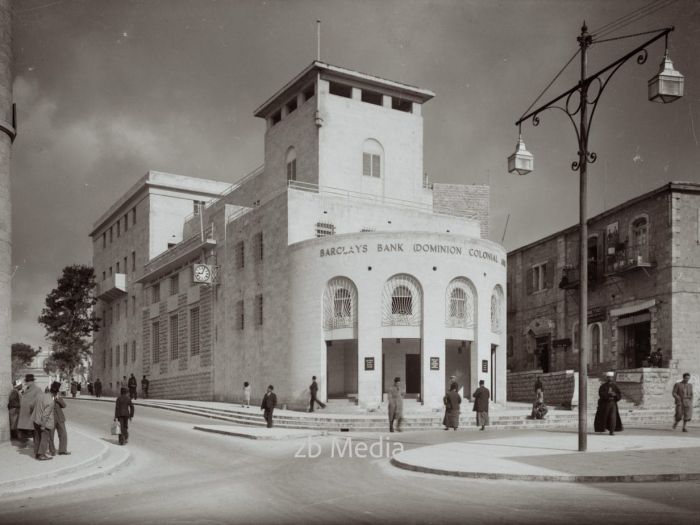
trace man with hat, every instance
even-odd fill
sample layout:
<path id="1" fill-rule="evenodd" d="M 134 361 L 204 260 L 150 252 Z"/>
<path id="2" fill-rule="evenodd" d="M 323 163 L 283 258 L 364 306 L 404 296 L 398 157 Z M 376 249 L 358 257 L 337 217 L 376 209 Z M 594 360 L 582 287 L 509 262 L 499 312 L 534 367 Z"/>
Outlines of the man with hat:
<path id="1" fill-rule="evenodd" d="M 34 428 L 34 452 L 36 460 L 49 460 L 54 458 L 47 455 L 50 447 L 50 439 L 55 425 L 54 404 L 54 395 L 60 390 L 60 383 L 53 382 L 49 392 L 39 394 L 32 413 L 32 420 Z"/>
<path id="2" fill-rule="evenodd" d="M 34 374 L 26 374 L 24 382 L 25 386 L 23 394 L 20 401 L 20 407 L 17 427 L 21 441 L 26 445 L 29 436 L 34 436 L 34 426 L 32 420 L 32 412 L 39 396 L 42 394 L 41 390 L 34 384 Z"/>
<path id="3" fill-rule="evenodd" d="M 400 377 L 395 377 L 393 386 L 389 388 L 388 397 L 388 414 L 390 426 L 390 432 L 394 432 L 393 424 L 396 419 L 397 422 L 397 430 L 401 432 L 403 420 L 403 394 L 401 390 L 401 384 Z"/>
<path id="4" fill-rule="evenodd" d="M 594 428 L 595 432 L 603 432 L 608 429 L 610 435 L 614 435 L 614 432 L 623 430 L 617 403 L 621 396 L 620 388 L 613 382 L 614 372 L 610 371 L 606 373 L 606 381 L 602 383 L 599 389 L 599 399 L 594 422 Z"/>
<path id="5" fill-rule="evenodd" d="M 67 406 L 65 401 L 60 394 L 60 383 L 54 382 L 51 386 L 51 392 L 54 398 L 54 419 L 55 425 L 51 432 L 50 441 L 50 448 L 52 452 L 52 456 L 55 453 L 54 438 L 55 433 L 58 433 L 59 444 L 58 455 L 71 455 L 67 450 L 67 434 L 65 422 L 65 415 L 63 411 Z"/>
<path id="6" fill-rule="evenodd" d="M 18 432 L 17 428 L 19 417 L 19 413 L 21 404 L 19 391 L 21 390 L 21 382 L 18 381 L 10 393 L 7 408 L 8 406 L 8 411 L 10 423 L 11 440 L 15 440 L 18 439 Z"/>
<path id="7" fill-rule="evenodd" d="M 675 383 L 672 393 L 675 403 L 675 420 L 672 428 L 675 429 L 680 421 L 683 420 L 682 431 L 687 432 L 686 426 L 688 421 L 690 421 L 692 417 L 693 397 L 693 385 L 689 382 L 690 378 L 690 373 L 684 373 L 682 377 L 682 381 Z"/>

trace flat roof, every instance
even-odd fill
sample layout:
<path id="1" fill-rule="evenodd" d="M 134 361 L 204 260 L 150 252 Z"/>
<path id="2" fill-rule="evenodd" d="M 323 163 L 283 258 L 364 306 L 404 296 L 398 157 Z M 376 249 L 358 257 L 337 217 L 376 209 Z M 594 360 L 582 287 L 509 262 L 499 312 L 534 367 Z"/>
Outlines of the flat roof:
<path id="1" fill-rule="evenodd" d="M 587 219 L 587 224 L 598 221 L 623 209 L 648 199 L 658 194 L 669 192 L 694 193 L 700 193 L 700 183 L 676 181 L 667 183 L 662 186 L 633 198 L 626 201 Z M 576 224 L 547 235 L 541 238 L 507 252 L 509 256 L 518 252 L 526 250 L 564 234 L 578 231 L 580 225 Z"/>
<path id="2" fill-rule="evenodd" d="M 89 236 L 95 235 L 107 222 L 111 222 L 117 213 L 121 214 L 122 209 L 138 195 L 149 187 L 169 189 L 201 194 L 202 196 L 217 197 L 230 187 L 229 183 L 162 172 L 150 170 L 142 177 L 109 208 L 94 224 Z"/>
<path id="3" fill-rule="evenodd" d="M 265 118 L 272 107 L 280 98 L 286 99 L 306 81 L 312 72 L 318 71 L 326 73 L 382 88 L 398 91 L 417 99 L 422 103 L 427 101 L 436 96 L 432 91 L 407 84 L 344 68 L 319 61 L 314 61 L 269 98 L 254 111 L 254 116 Z"/>

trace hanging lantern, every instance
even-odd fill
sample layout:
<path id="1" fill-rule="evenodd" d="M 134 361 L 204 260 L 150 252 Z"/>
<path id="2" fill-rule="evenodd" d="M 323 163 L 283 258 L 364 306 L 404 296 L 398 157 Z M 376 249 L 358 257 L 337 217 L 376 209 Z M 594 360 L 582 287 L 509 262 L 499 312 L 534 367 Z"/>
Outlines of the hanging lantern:
<path id="1" fill-rule="evenodd" d="M 670 58 L 667 49 L 662 62 L 660 65 L 659 73 L 648 81 L 648 97 L 650 101 L 662 103 L 669 103 L 675 101 L 683 96 L 684 82 L 684 76 L 673 68 L 673 64 Z"/>
<path id="2" fill-rule="evenodd" d="M 525 175 L 531 172 L 534 167 L 534 157 L 526 148 L 521 136 L 519 134 L 519 140 L 515 151 L 508 159 L 508 172 L 513 173 L 514 172 L 519 175 Z"/>

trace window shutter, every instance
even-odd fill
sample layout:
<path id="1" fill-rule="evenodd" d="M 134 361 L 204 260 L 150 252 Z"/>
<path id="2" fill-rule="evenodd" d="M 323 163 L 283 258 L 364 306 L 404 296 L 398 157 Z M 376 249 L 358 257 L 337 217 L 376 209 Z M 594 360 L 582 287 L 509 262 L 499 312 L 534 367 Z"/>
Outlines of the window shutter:
<path id="1" fill-rule="evenodd" d="M 376 177 L 380 177 L 381 175 L 381 159 L 380 155 L 372 155 L 372 176 Z"/>
<path id="2" fill-rule="evenodd" d="M 529 295 L 533 293 L 533 268 L 529 268 L 526 273 L 526 286 L 527 294 Z"/>
<path id="3" fill-rule="evenodd" d="M 552 288 L 553 284 L 553 278 L 555 266 L 555 259 L 549 259 L 546 264 L 545 269 L 545 288 Z"/>
<path id="4" fill-rule="evenodd" d="M 366 176 L 370 176 L 372 175 L 371 170 L 372 166 L 372 158 L 371 160 L 372 155 L 368 153 L 363 153 L 363 175 Z"/>

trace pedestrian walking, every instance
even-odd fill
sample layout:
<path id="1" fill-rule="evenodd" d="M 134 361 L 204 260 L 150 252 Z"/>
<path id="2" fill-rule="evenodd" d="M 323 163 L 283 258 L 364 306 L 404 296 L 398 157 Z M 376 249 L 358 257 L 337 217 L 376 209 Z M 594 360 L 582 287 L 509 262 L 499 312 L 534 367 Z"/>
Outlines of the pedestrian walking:
<path id="1" fill-rule="evenodd" d="M 267 423 L 267 428 L 272 428 L 273 424 L 273 413 L 275 408 L 277 404 L 277 399 L 274 389 L 273 385 L 269 385 L 265 394 L 262 400 L 261 409 L 264 410 L 264 418 Z"/>
<path id="2" fill-rule="evenodd" d="M 150 383 L 146 376 L 147 375 L 143 375 L 141 383 L 142 391 L 142 395 L 146 400 L 149 396 L 149 385 Z"/>
<path id="3" fill-rule="evenodd" d="M 99 378 L 97 378 L 94 384 L 94 389 L 95 397 L 100 398 L 102 393 L 102 384 Z"/>
<path id="4" fill-rule="evenodd" d="M 397 421 L 397 431 L 401 432 L 403 420 L 403 393 L 401 389 L 401 382 L 400 377 L 395 377 L 393 386 L 389 388 L 388 397 L 388 413 L 390 432 L 394 432 L 394 426 L 393 428 L 394 421 Z"/>
<path id="5" fill-rule="evenodd" d="M 461 398 L 458 392 L 458 386 L 455 382 L 451 384 L 449 392 L 444 397 L 444 403 L 446 408 L 443 422 L 446 430 L 452 428 L 456 431 L 459 425 Z"/>
<path id="6" fill-rule="evenodd" d="M 606 380 L 599 388 L 599 399 L 594 421 L 594 428 L 595 432 L 603 432 L 608 430 L 610 435 L 614 435 L 614 432 L 619 432 L 623 430 L 618 408 L 618 402 L 621 398 L 621 393 L 619 387 L 613 382 L 614 372 L 606 372 Z"/>
<path id="7" fill-rule="evenodd" d="M 119 421 L 120 425 L 119 444 L 124 446 L 128 441 L 129 436 L 128 429 L 129 422 L 134 418 L 134 406 L 131 399 L 127 393 L 128 391 L 126 387 L 121 387 L 120 392 L 120 396 L 116 398 L 115 407 L 115 421 Z"/>
<path id="8" fill-rule="evenodd" d="M 54 390 L 53 384 L 51 391 L 54 398 L 54 427 L 50 434 L 50 448 L 53 456 L 55 453 L 54 437 L 57 432 L 58 435 L 59 442 L 58 455 L 70 455 L 67 449 L 67 435 L 65 415 L 63 411 L 67 406 L 66 402 L 60 394 L 60 383 L 53 383 L 59 386 Z"/>
<path id="9" fill-rule="evenodd" d="M 89 381 L 87 383 L 88 394 L 90 395 L 94 395 L 93 383 Z"/>
<path id="10" fill-rule="evenodd" d="M 310 407 L 309 412 L 314 412 L 314 406 L 316 402 L 323 410 L 326 406 L 324 403 L 317 399 L 318 388 L 319 388 L 316 380 L 316 376 L 312 376 L 312 382 L 309 387 L 310 393 Z"/>
<path id="11" fill-rule="evenodd" d="M 78 390 L 77 385 L 78 387 L 77 383 L 73 379 L 70 384 L 70 389 L 71 395 L 74 399 L 75 398 Z"/>
<path id="12" fill-rule="evenodd" d="M 476 424 L 481 427 L 480 430 L 485 430 L 485 426 L 489 425 L 489 420 L 488 413 L 489 409 L 490 391 L 484 385 L 484 380 L 479 380 L 479 386 L 473 394 L 474 403 L 473 407 L 473 411 L 476 412 Z"/>
<path id="13" fill-rule="evenodd" d="M 127 383 L 129 391 L 129 395 L 132 400 L 136 400 L 137 398 L 137 381 L 133 373 L 131 373 Z"/>
<path id="14" fill-rule="evenodd" d="M 60 383 L 52 382 L 49 392 L 40 394 L 37 399 L 32 414 L 32 421 L 34 429 L 34 455 L 36 460 L 49 460 L 54 458 L 47 455 L 50 447 L 50 438 L 55 424 L 54 413 L 54 392 L 58 392 L 60 388 Z"/>
<path id="15" fill-rule="evenodd" d="M 8 404 L 8 411 L 10 427 L 10 432 L 11 440 L 18 440 L 18 432 L 17 428 L 21 403 L 19 390 L 21 389 L 21 383 L 18 382 L 12 389 L 9 395 Z"/>
<path id="16" fill-rule="evenodd" d="M 20 409 L 17 427 L 18 431 L 18 437 L 26 447 L 29 436 L 34 437 L 34 425 L 32 419 L 32 413 L 37 400 L 42 393 L 35 383 L 33 374 L 26 374 L 24 382 L 25 385 L 23 393 L 20 399 Z"/>
<path id="17" fill-rule="evenodd" d="M 249 409 L 250 405 L 251 391 L 250 383 L 247 381 L 244 382 L 243 391 L 243 395 L 244 405 L 241 405 Z"/>
<path id="18" fill-rule="evenodd" d="M 683 420 L 682 431 L 684 432 L 688 432 L 686 426 L 688 421 L 690 421 L 692 417 L 693 397 L 693 385 L 689 382 L 690 378 L 690 373 L 684 373 L 682 377 L 682 381 L 675 383 L 672 392 L 675 403 L 675 420 L 672 428 L 675 429 L 680 421 Z"/>

